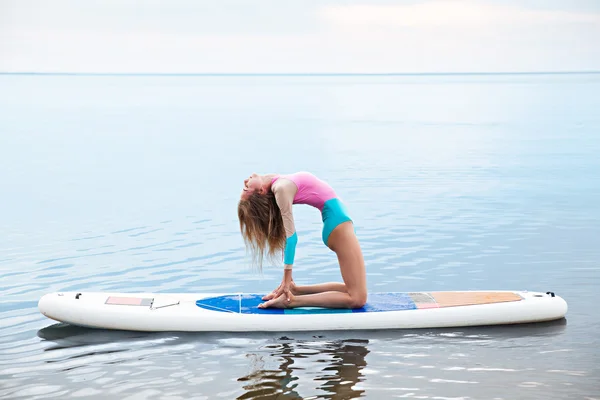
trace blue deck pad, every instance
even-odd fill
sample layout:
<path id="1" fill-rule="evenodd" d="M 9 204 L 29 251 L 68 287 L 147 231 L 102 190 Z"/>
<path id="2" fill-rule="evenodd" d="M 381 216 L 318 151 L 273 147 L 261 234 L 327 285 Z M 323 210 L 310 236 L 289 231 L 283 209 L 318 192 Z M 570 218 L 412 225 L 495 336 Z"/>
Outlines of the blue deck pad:
<path id="1" fill-rule="evenodd" d="M 262 300 L 263 294 L 259 294 L 227 295 L 197 300 L 196 305 L 207 310 L 247 314 L 284 314 L 288 315 L 301 314 L 323 314 L 377 312 L 408 310 L 412 310 L 417 308 L 414 302 L 408 293 L 376 293 L 368 295 L 367 303 L 364 307 L 356 309 L 340 309 L 313 307 L 301 307 L 290 309 L 279 309 L 273 308 L 261 309 L 257 306 L 265 301 Z"/>
<path id="2" fill-rule="evenodd" d="M 417 309 L 416 304 L 408 293 L 395 293 L 378 293 L 368 294 L 367 302 L 364 307 L 357 309 L 353 309 L 353 312 L 374 312 L 391 311 L 410 310 Z"/>

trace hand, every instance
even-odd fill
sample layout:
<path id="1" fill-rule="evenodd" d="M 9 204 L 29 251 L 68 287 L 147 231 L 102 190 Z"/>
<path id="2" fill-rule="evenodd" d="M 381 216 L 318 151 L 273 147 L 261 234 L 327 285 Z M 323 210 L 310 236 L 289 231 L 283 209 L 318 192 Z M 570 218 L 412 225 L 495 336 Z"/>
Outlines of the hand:
<path id="1" fill-rule="evenodd" d="M 270 300 L 278 297 L 284 294 L 287 301 L 290 301 L 291 296 L 293 293 L 295 286 L 291 274 L 291 270 L 286 270 L 282 281 L 280 285 L 274 290 L 270 293 L 264 296 L 261 300 Z"/>

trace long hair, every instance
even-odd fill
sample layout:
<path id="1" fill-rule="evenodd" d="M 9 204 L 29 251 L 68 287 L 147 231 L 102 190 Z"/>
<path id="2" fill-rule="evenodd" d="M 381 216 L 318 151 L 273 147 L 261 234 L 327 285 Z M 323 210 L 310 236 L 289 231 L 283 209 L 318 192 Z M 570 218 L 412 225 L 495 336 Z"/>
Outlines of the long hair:
<path id="1" fill-rule="evenodd" d="M 283 252 L 286 240 L 286 234 L 280 210 L 277 204 L 273 193 L 270 191 L 265 194 L 260 194 L 256 192 L 251 193 L 246 199 L 239 200 L 238 209 L 238 215 L 241 232 L 247 249 L 250 248 L 252 255 L 252 264 L 258 266 L 259 271 L 262 271 L 263 260 L 266 254 L 272 261 L 276 260 L 275 256 Z"/>

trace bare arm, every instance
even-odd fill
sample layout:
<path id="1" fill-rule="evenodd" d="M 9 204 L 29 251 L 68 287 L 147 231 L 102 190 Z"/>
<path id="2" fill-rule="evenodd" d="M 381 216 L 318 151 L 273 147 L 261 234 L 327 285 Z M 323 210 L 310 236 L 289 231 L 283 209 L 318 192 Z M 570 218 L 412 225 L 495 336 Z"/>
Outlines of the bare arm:
<path id="1" fill-rule="evenodd" d="M 292 266 L 294 262 L 295 250 L 297 242 L 297 236 L 292 211 L 293 199 L 297 189 L 294 183 L 288 180 L 280 179 L 272 186 L 272 190 L 275 196 L 276 201 L 280 209 L 286 235 L 286 242 L 284 250 L 284 275 L 281 283 L 278 288 L 269 294 L 263 297 L 263 300 L 270 300 L 285 294 L 287 302 L 290 301 L 292 278 Z M 265 307 L 263 303 L 258 307 Z"/>
<path id="2" fill-rule="evenodd" d="M 293 199 L 297 189 L 293 182 L 281 179 L 273 186 L 273 190 L 276 201 L 280 209 L 286 234 L 286 244 L 284 252 L 284 259 L 285 269 L 291 269 L 294 262 L 295 254 L 295 250 L 297 242 L 297 235 L 292 211 Z"/>

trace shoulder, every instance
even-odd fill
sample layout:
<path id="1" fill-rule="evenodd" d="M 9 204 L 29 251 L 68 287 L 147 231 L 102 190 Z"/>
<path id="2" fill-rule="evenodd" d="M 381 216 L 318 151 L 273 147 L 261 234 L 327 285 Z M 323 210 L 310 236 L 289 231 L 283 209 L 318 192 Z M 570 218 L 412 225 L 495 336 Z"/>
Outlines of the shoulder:
<path id="1" fill-rule="evenodd" d="M 271 185 L 271 189 L 275 194 L 285 192 L 297 192 L 297 185 L 293 180 L 286 176 L 281 176 Z"/>
<path id="2" fill-rule="evenodd" d="M 271 189 L 274 195 L 276 201 L 280 206 L 291 204 L 293 203 L 297 190 L 295 183 L 285 178 L 281 178 L 272 184 Z"/>

